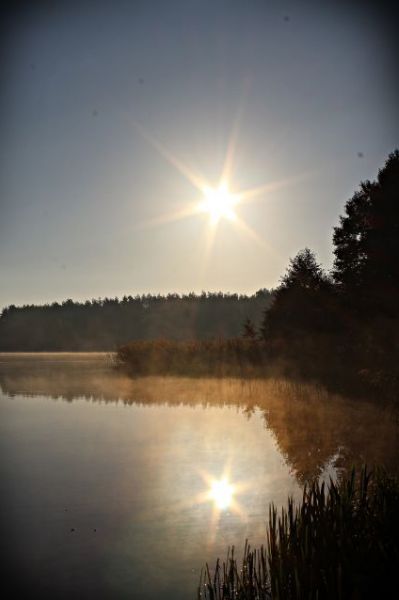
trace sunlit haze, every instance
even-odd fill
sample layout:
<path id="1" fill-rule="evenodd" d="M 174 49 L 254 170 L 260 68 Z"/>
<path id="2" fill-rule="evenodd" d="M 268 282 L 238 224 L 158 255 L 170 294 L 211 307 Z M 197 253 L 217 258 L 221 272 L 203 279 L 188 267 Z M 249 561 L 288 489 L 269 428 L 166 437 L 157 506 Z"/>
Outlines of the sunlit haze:
<path id="1" fill-rule="evenodd" d="M 346 202 L 363 179 L 373 179 L 398 142 L 397 97 L 393 32 L 382 8 L 374 9 L 368 3 L 296 2 L 219 0 L 213 1 L 121 2 L 33 3 L 3 12 L 0 114 L 1 185 L 0 206 L 0 309 L 6 305 L 153 293 L 217 291 L 248 293 L 277 285 L 291 257 L 308 245 L 326 269 L 332 265 L 332 231 Z"/>

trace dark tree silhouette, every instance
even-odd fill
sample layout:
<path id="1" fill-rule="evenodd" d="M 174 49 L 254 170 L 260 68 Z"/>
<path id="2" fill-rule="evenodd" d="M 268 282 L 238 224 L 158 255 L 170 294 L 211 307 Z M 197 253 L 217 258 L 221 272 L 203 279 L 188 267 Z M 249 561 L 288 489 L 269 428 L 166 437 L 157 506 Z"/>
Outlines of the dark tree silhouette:
<path id="1" fill-rule="evenodd" d="M 281 339 L 292 339 L 316 332 L 320 333 L 329 331 L 331 326 L 331 320 L 326 318 L 327 308 L 331 302 L 332 290 L 332 285 L 329 279 L 322 270 L 311 250 L 306 248 L 297 254 L 295 258 L 290 260 L 290 265 L 279 286 L 274 293 L 274 299 L 271 307 L 265 314 L 262 330 L 263 336 L 266 340 Z"/>
<path id="2" fill-rule="evenodd" d="M 391 317 L 397 316 L 399 312 L 399 149 L 390 154 L 385 165 L 379 172 L 377 181 L 362 182 L 360 188 L 346 204 L 345 215 L 340 217 L 340 225 L 334 229 L 333 237 L 335 258 L 333 277 L 339 288 L 353 309 L 370 317 L 374 317 L 377 312 Z"/>
<path id="3" fill-rule="evenodd" d="M 345 215 L 340 217 L 340 225 L 334 229 L 335 260 L 333 274 L 340 300 L 340 312 L 347 325 L 346 329 L 350 332 L 352 354 L 358 365 L 367 370 L 374 381 L 385 380 L 390 384 L 399 385 L 398 365 L 399 361 L 399 166 L 399 149 L 390 154 L 383 168 L 379 171 L 377 181 L 361 183 L 360 188 L 345 205 Z"/>

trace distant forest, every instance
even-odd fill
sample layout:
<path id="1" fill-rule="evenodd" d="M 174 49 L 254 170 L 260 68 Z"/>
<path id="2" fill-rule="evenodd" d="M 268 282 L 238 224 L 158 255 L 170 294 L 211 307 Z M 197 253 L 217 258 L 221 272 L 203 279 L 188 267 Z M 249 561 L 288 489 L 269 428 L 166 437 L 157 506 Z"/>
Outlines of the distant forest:
<path id="1" fill-rule="evenodd" d="M 221 337 L 236 337 L 242 334 L 245 320 L 260 326 L 266 309 L 270 306 L 272 294 L 264 288 L 251 296 L 234 294 L 210 293 L 180 295 L 176 294 L 160 295 L 124 296 L 122 300 L 106 298 L 79 303 L 69 299 L 63 302 L 40 306 L 28 305 L 21 307 L 10 306 L 4 309 L 0 317 L 0 351 L 112 351 L 122 344 L 135 340 L 149 340 L 163 338 L 175 340 L 205 339 Z"/>

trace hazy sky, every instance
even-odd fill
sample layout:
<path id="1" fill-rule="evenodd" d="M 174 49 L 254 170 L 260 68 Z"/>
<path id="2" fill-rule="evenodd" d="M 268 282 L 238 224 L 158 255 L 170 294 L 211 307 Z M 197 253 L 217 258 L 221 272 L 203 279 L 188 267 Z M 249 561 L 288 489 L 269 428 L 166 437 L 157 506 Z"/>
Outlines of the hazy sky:
<path id="1" fill-rule="evenodd" d="M 394 76 L 393 15 L 369 8 L 366 3 L 208 0 L 105 2 L 31 2 L 29 7 L 3 13 L 0 119 L 0 307 L 5 305 L 152 292 L 218 290 L 252 293 L 260 288 L 276 286 L 290 259 L 305 245 L 313 249 L 326 269 L 332 265 L 332 227 L 361 180 L 375 178 L 390 152 L 399 145 L 397 110 L 399 95 Z M 277 182 L 281 184 L 235 209 L 240 221 L 221 220 L 210 248 L 210 215 L 198 214 L 177 221 L 159 219 L 200 202 L 202 194 L 162 153 L 150 138 L 212 184 L 217 185 L 233 130 L 237 134 L 230 181 L 232 191 Z"/>

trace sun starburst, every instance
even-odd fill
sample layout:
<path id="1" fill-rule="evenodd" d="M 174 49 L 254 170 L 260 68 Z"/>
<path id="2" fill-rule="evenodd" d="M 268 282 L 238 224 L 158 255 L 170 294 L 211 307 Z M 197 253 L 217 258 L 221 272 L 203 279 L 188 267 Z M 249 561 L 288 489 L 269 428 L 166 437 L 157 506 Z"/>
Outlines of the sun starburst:
<path id="1" fill-rule="evenodd" d="M 209 498 L 213 500 L 218 509 L 223 510 L 228 508 L 231 504 L 233 499 L 234 493 L 234 486 L 230 484 L 226 478 L 221 478 L 223 479 L 213 481 L 210 487 L 209 494 Z"/>
<path id="2" fill-rule="evenodd" d="M 164 147 L 162 143 L 143 129 L 140 125 L 134 124 L 141 134 L 201 195 L 201 200 L 187 201 L 175 211 L 157 217 L 142 225 L 151 226 L 160 225 L 177 221 L 195 216 L 207 215 L 209 224 L 207 230 L 203 258 L 204 269 L 212 250 L 219 223 L 226 221 L 232 224 L 235 229 L 265 249 L 270 255 L 278 256 L 275 251 L 262 236 L 257 233 L 252 227 L 239 216 L 238 211 L 241 205 L 248 203 L 260 198 L 270 198 L 271 193 L 286 186 L 295 184 L 309 176 L 309 174 L 303 174 L 282 180 L 274 181 L 244 190 L 233 190 L 231 183 L 234 158 L 238 135 L 238 124 L 236 123 L 231 134 L 227 148 L 223 166 L 219 180 L 216 185 L 209 182 L 201 175 Z"/>
<path id="3" fill-rule="evenodd" d="M 235 206 L 239 203 L 239 198 L 235 195 L 231 193 L 226 184 L 220 184 L 217 188 L 207 187 L 203 188 L 203 194 L 204 198 L 200 206 L 201 210 L 209 214 L 213 224 L 217 224 L 221 218 L 225 218 L 231 221 L 238 219 L 235 210 Z"/>

